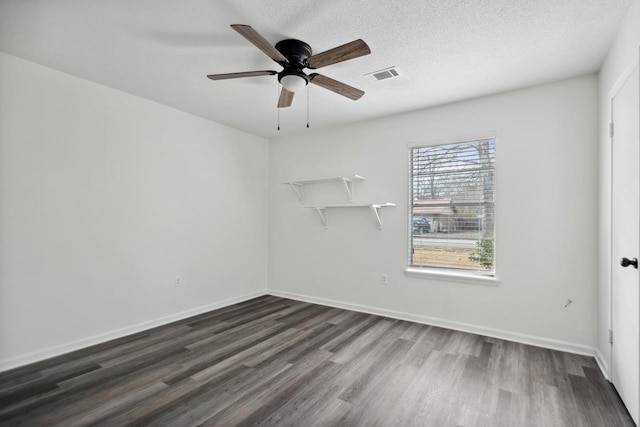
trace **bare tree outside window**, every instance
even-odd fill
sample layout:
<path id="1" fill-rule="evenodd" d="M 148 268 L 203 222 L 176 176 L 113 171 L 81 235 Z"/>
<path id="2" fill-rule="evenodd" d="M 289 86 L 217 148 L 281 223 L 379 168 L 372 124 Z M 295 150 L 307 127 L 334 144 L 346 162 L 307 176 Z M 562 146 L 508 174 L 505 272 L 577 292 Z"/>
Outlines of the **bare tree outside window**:
<path id="1" fill-rule="evenodd" d="M 409 261 L 410 266 L 470 270 L 486 273 L 494 273 L 495 179 L 495 137 L 440 145 L 413 147 L 411 151 L 410 191 L 411 195 L 411 243 Z"/>

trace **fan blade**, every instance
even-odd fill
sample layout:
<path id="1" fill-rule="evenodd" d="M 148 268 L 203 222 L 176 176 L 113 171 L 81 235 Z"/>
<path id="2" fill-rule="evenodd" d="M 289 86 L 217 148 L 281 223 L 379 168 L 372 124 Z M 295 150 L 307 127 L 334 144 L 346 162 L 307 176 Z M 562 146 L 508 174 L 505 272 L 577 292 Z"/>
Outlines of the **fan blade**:
<path id="1" fill-rule="evenodd" d="M 287 91 L 284 87 L 283 87 L 280 94 L 279 101 L 278 100 L 277 108 L 281 108 L 290 107 L 292 104 L 293 99 L 294 95 L 294 92 Z"/>
<path id="2" fill-rule="evenodd" d="M 315 69 L 352 59 L 370 54 L 371 50 L 363 40 L 359 39 L 324 52 L 312 56 L 308 58 L 307 63 L 308 68 Z"/>
<path id="3" fill-rule="evenodd" d="M 341 82 L 319 74 L 314 73 L 309 76 L 310 78 L 310 82 L 314 84 L 329 90 L 353 100 L 358 100 L 363 96 L 365 92 L 359 89 L 353 87 Z"/>
<path id="4" fill-rule="evenodd" d="M 288 60 L 282 54 L 257 32 L 250 26 L 246 25 L 241 25 L 233 24 L 231 27 L 268 56 L 275 61 L 281 64 L 287 64 Z"/>
<path id="5" fill-rule="evenodd" d="M 208 78 L 212 80 L 218 80 L 239 78 L 261 76 L 278 74 L 276 71 L 268 70 L 262 71 L 240 72 L 233 73 L 217 74 L 207 75 Z"/>

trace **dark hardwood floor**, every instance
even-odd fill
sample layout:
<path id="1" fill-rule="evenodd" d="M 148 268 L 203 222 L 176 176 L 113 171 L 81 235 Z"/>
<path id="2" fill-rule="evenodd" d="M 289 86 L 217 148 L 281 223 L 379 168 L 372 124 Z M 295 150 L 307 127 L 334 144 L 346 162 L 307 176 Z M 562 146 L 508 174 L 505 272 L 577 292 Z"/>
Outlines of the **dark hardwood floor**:
<path id="1" fill-rule="evenodd" d="M 85 425 L 224 426 L 247 425 L 292 426 L 598 426 L 634 426 L 613 387 L 604 378 L 592 358 L 439 328 L 274 297 L 266 296 L 0 374 L 0 425 Z"/>

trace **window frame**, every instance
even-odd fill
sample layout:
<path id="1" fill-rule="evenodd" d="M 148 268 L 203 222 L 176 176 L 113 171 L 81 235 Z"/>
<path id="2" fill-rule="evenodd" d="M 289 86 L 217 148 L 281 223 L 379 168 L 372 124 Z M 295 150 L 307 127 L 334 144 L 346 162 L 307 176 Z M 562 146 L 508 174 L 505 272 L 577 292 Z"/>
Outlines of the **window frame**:
<path id="1" fill-rule="evenodd" d="M 412 254 L 411 256 L 413 233 L 413 173 L 412 150 L 416 148 L 461 143 L 486 139 L 495 139 L 497 144 L 497 136 L 495 131 L 490 131 L 460 136 L 408 143 L 407 162 L 408 166 L 407 175 L 407 190 L 408 194 L 407 201 L 407 265 L 404 272 L 407 277 L 438 280 L 445 281 L 490 286 L 497 286 L 500 282 L 498 277 L 497 248 L 495 244 L 497 237 L 497 227 L 498 221 L 496 207 L 497 182 L 494 180 L 494 240 L 493 271 L 485 272 L 478 270 L 469 270 L 440 267 L 423 267 L 411 265 Z M 494 175 L 496 170 L 497 150 L 494 146 Z"/>

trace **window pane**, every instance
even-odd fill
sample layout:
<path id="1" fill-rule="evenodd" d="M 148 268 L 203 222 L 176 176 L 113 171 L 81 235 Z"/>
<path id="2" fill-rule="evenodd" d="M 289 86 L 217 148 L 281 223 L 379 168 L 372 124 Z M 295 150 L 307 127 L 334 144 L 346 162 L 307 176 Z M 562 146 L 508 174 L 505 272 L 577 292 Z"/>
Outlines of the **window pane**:
<path id="1" fill-rule="evenodd" d="M 411 266 L 448 268 L 488 272 L 494 272 L 494 232 L 495 202 L 494 198 L 495 138 L 432 146 L 411 148 L 411 250 L 409 262 Z"/>

